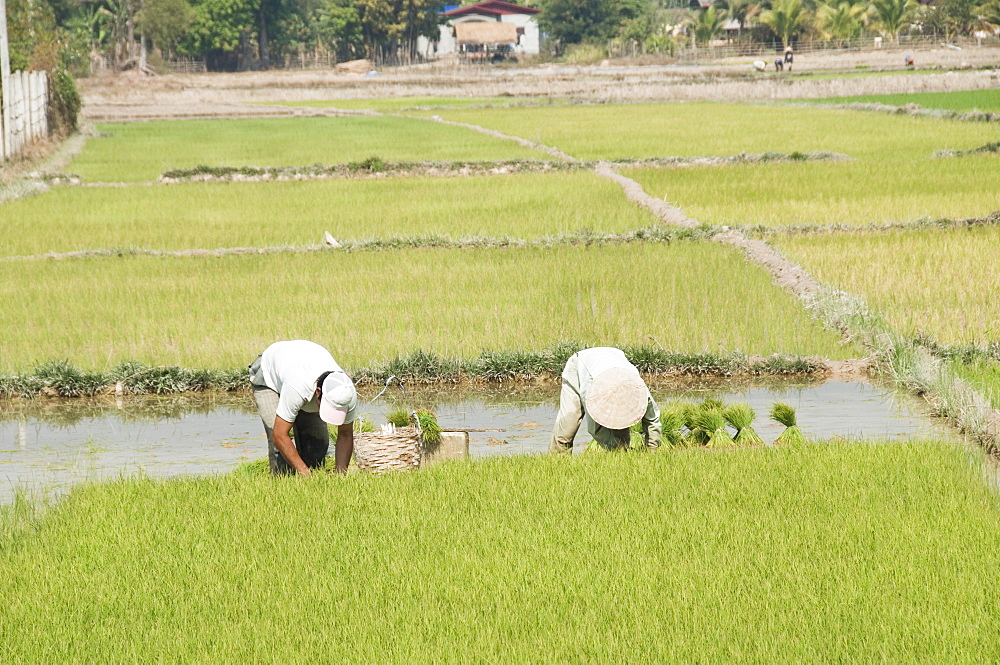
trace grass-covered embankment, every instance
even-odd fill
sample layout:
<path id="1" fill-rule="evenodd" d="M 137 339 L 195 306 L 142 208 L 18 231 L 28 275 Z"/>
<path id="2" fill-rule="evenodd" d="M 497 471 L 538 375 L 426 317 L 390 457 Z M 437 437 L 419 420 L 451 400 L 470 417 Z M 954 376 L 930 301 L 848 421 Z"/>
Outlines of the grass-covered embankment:
<path id="1" fill-rule="evenodd" d="M 109 369 L 122 360 L 203 368 L 239 368 L 276 339 L 308 338 L 328 347 L 345 367 L 372 367 L 418 349 L 450 357 L 476 357 L 482 351 L 536 350 L 566 339 L 590 344 L 659 346 L 670 351 L 808 356 L 838 359 L 858 357 L 860 350 L 814 320 L 760 268 L 746 263 L 739 251 L 712 243 L 676 242 L 626 245 L 501 249 L 415 249 L 379 252 L 249 255 L 210 259 L 133 257 L 43 261 L 0 262 L 0 301 L 8 303 L 7 332 L 0 344 L 0 372 L 16 372 L 62 357 L 83 369 Z"/>
<path id="2" fill-rule="evenodd" d="M 1000 592 L 991 575 L 1000 563 L 1000 499 L 984 481 L 980 456 L 950 445 L 914 443 L 893 445 L 849 444 L 713 452 L 701 450 L 564 459 L 530 457 L 446 465 L 389 477 L 317 477 L 310 480 L 234 477 L 160 481 L 136 479 L 84 486 L 33 519 L 24 506 L 6 511 L 0 538 L 0 574 L 6 597 L 0 609 L 0 657 L 7 662 L 315 662 L 329 659 L 356 662 L 730 662 L 989 662 L 1000 658 L 993 628 L 1000 619 Z"/>
<path id="3" fill-rule="evenodd" d="M 99 136 L 89 139 L 85 148 L 67 169 L 89 181 L 125 182 L 154 180 L 165 170 L 199 166 L 277 166 L 360 161 L 376 155 L 387 161 L 450 161 L 454 160 L 547 159 L 547 154 L 461 128 L 406 118 L 386 117 L 304 118 L 155 121 L 140 123 L 111 123 L 98 125 Z"/>
<path id="4" fill-rule="evenodd" d="M 626 200 L 615 184 L 587 172 L 461 178 L 395 178 L 389 179 L 254 183 L 196 183 L 150 187 L 102 188 L 55 188 L 48 193 L 5 204 L 5 230 L 0 240 L 0 257 L 98 249 L 134 249 L 181 250 L 194 248 L 304 246 L 322 243 L 325 230 L 341 241 L 435 236 L 452 239 L 482 236 L 530 239 L 588 229 L 597 232 L 619 232 L 653 226 L 655 218 Z"/>

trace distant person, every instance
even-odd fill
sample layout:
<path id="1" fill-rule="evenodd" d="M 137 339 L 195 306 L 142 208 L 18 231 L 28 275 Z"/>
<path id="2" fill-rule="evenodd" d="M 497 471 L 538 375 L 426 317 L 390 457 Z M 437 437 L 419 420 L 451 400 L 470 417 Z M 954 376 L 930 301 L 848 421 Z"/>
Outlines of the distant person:
<path id="1" fill-rule="evenodd" d="M 774 62 L 775 70 L 778 71 L 783 71 L 783 61 L 781 58 L 777 58 Z"/>
<path id="2" fill-rule="evenodd" d="M 905 62 L 906 66 L 911 67 L 915 66 L 914 65 L 914 57 L 911 55 L 906 55 L 905 58 Z"/>
<path id="3" fill-rule="evenodd" d="M 787 67 L 789 71 L 792 71 L 793 59 L 793 54 L 792 49 L 789 45 L 784 52 L 784 63 Z"/>
<path id="4" fill-rule="evenodd" d="M 563 371 L 559 410 L 550 442 L 549 451 L 553 453 L 570 453 L 581 422 L 585 423 L 589 434 L 600 445 L 607 449 L 628 447 L 631 436 L 630 427 L 641 421 L 643 437 L 648 448 L 657 448 L 661 441 L 661 426 L 659 409 L 638 371 L 619 348 L 597 347 L 582 350 L 569 358 Z"/>
<path id="5" fill-rule="evenodd" d="M 335 449 L 336 470 L 346 472 L 354 447 L 353 422 L 356 416 L 358 397 L 354 384 L 324 347 L 306 340 L 279 341 L 271 345 L 248 366 L 254 399 L 268 439 L 269 467 L 274 475 L 310 475 L 310 470 L 323 466 L 329 448 L 329 424 L 339 426 Z M 294 428 L 294 442 L 289 434 Z"/>

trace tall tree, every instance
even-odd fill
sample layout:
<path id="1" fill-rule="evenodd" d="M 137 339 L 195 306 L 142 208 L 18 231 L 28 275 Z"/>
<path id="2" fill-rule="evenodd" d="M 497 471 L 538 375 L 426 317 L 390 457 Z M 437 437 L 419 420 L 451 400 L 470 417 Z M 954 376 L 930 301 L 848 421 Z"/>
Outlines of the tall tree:
<path id="1" fill-rule="evenodd" d="M 806 15 L 801 0 L 775 0 L 770 8 L 760 13 L 760 22 L 768 26 L 783 43 L 783 47 L 787 47 L 793 39 L 805 27 Z"/>
<path id="2" fill-rule="evenodd" d="M 624 23 L 641 15 L 645 8 L 645 2 L 641 0 L 543 0 L 541 5 L 542 13 L 538 15 L 539 26 L 553 39 L 557 40 L 563 45 L 580 43 L 586 41 L 599 41 L 609 39 L 615 35 Z"/>
<path id="3" fill-rule="evenodd" d="M 919 6 L 916 0 L 872 0 L 870 11 L 875 22 L 884 33 L 893 41 L 897 43 L 899 32 L 909 25 L 916 14 Z"/>
<path id="4" fill-rule="evenodd" d="M 817 28 L 823 39 L 836 41 L 842 43 L 861 36 L 865 20 L 867 16 L 866 7 L 860 4 L 853 4 L 847 0 L 829 0 L 817 6 L 816 15 Z"/>
<path id="5" fill-rule="evenodd" d="M 153 44 L 168 56 L 173 55 L 180 41 L 185 37 L 193 22 L 195 13 L 186 0 L 143 0 L 143 5 L 136 18 L 137 23 L 143 35 L 152 40 Z"/>
<path id="6" fill-rule="evenodd" d="M 722 32 L 727 16 L 726 10 L 722 9 L 717 10 L 714 5 L 696 12 L 693 28 L 696 42 L 707 44 L 718 37 Z"/>

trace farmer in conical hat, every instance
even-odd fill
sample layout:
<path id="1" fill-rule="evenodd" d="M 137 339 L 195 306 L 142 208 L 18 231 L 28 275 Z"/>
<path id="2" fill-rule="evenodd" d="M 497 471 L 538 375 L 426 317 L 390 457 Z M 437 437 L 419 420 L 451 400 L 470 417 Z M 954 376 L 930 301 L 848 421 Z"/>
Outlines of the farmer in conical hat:
<path id="1" fill-rule="evenodd" d="M 549 451 L 555 453 L 568 453 L 572 451 L 573 441 L 581 423 L 585 423 L 589 433 L 597 443 L 608 449 L 628 447 L 630 439 L 630 427 L 641 421 L 643 437 L 648 448 L 657 448 L 661 441 L 661 429 L 659 409 L 638 371 L 628 360 L 620 349 L 609 347 L 597 347 L 582 350 L 569 358 L 562 374 L 562 385 L 559 410 L 550 442 Z"/>
<path id="2" fill-rule="evenodd" d="M 356 416 L 358 397 L 353 382 L 324 347 L 306 340 L 279 341 L 269 346 L 248 367 L 255 400 L 268 440 L 270 471 L 277 475 L 310 475 L 310 470 L 323 466 L 329 447 L 329 424 L 339 426 L 335 450 L 337 472 L 346 472 L 354 447 L 353 422 Z M 289 434 L 294 429 L 294 442 Z"/>

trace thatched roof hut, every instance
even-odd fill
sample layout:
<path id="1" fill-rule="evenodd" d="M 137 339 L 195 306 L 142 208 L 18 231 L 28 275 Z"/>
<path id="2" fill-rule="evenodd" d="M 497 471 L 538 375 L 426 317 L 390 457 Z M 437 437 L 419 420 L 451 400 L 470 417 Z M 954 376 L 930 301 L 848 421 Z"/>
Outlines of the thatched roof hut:
<path id="1" fill-rule="evenodd" d="M 469 21 L 454 24 L 458 45 L 472 44 L 483 45 L 512 45 L 518 42 L 517 26 L 512 23 L 500 22 Z"/>

